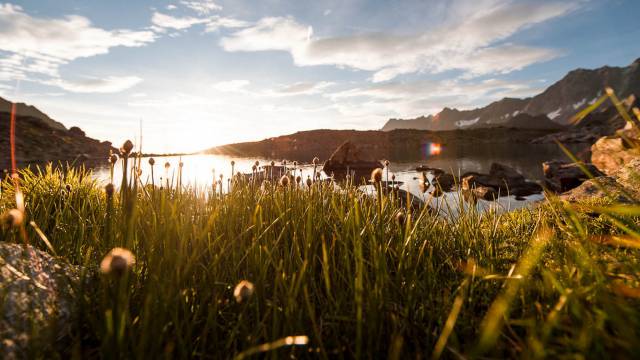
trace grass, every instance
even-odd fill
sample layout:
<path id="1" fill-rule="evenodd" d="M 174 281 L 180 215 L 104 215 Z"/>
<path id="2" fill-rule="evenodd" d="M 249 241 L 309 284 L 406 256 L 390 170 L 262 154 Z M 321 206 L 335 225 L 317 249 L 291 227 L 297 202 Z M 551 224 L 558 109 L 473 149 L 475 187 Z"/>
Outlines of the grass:
<path id="1" fill-rule="evenodd" d="M 381 193 L 379 182 L 377 196 L 368 196 L 351 185 L 339 190 L 322 181 L 299 187 L 292 181 L 260 184 L 234 180 L 230 193 L 222 194 L 222 177 L 216 188 L 190 188 L 175 184 L 142 185 L 139 172 L 125 173 L 119 191 L 100 186 L 87 170 L 61 170 L 50 167 L 20 171 L 20 192 L 9 177 L 1 183 L 0 212 L 25 214 L 25 221 L 12 220 L 0 232 L 0 241 L 32 244 L 80 270 L 81 275 L 70 294 L 74 307 L 71 328 L 62 338 L 49 331 L 33 328 L 29 358 L 232 358 L 266 357 L 359 358 L 634 358 L 640 351 L 640 205 L 619 205 L 604 197 L 570 205 L 552 197 L 536 206 L 506 213 L 478 212 L 475 207 L 460 206 L 457 216 L 441 217 L 424 207 L 420 210 L 403 207 L 394 197 Z M 638 126 L 609 89 L 597 103 L 575 116 L 578 122 L 609 97 L 628 123 Z M 140 159 L 133 159 L 132 165 L 143 169 Z"/>
<path id="2" fill-rule="evenodd" d="M 32 226 L 1 231 L 2 241 L 27 242 L 85 270 L 75 290 L 75 316 L 71 332 L 63 339 L 43 339 L 50 345 L 31 348 L 33 356 L 69 358 L 241 358 L 250 356 L 343 358 L 362 357 L 416 358 L 503 357 L 632 357 L 640 352 L 640 207 L 634 206 L 609 206 L 604 200 L 590 205 L 591 212 L 580 212 L 565 203 L 545 202 L 534 208 L 507 213 L 469 211 L 450 219 L 402 208 L 388 196 L 368 197 L 353 188 L 340 191 L 319 183 L 303 187 L 235 183 L 232 192 L 223 196 L 208 189 L 143 187 L 137 181 L 112 197 L 84 170 L 62 171 L 49 167 L 41 171 L 21 171 L 27 225 L 32 220 L 47 238 L 50 248 Z M 115 246 L 130 249 L 137 263 L 121 277 L 99 274 L 101 259 Z M 15 207 L 14 186 L 4 181 L 0 209 L 4 211 Z M 254 284 L 252 293 L 237 303 L 233 287 L 244 279 Z M 402 223 L 397 221 L 399 211 L 409 212 Z"/>

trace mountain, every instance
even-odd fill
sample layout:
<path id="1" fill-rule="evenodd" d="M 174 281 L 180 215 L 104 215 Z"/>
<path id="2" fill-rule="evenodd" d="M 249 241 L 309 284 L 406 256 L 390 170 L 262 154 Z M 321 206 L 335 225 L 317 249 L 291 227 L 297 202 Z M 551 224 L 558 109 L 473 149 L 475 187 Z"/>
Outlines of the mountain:
<path id="1" fill-rule="evenodd" d="M 61 130 L 66 130 L 65 126 L 59 122 L 52 119 L 47 115 L 35 107 L 24 103 L 16 103 L 16 115 L 19 116 L 31 117 L 40 119 L 51 128 Z M 0 97 L 0 112 L 7 113 L 11 113 L 11 102 L 5 99 Z"/>
<path id="2" fill-rule="evenodd" d="M 17 110 L 15 135 L 16 145 L 16 161 L 19 167 L 30 164 L 42 164 L 52 161 L 71 162 L 92 164 L 103 162 L 107 159 L 110 150 L 115 150 L 108 141 L 101 141 L 87 137 L 81 129 L 77 127 L 66 128 L 60 123 L 53 120 L 35 107 L 18 103 Z M 0 97 L 0 138 L 0 152 L 5 155 L 0 158 L 0 169 L 10 169 L 10 102 Z"/>
<path id="3" fill-rule="evenodd" d="M 382 131 L 388 131 L 396 129 L 449 130 L 499 126 L 508 127 L 532 127 L 536 128 L 554 126 L 553 124 L 568 125 L 573 115 L 583 108 L 595 102 L 603 93 L 604 88 L 608 86 L 614 89 L 619 97 L 623 98 L 633 94 L 640 95 L 640 59 L 626 67 L 612 67 L 606 66 L 593 70 L 579 69 L 569 72 L 565 77 L 548 88 L 542 93 L 531 98 L 520 99 L 512 98 L 506 98 L 492 103 L 485 107 L 471 110 L 461 110 L 445 108 L 439 113 L 435 115 L 424 116 L 413 119 L 391 119 L 383 126 Z M 532 116 L 527 119 L 517 115 L 526 114 Z"/>

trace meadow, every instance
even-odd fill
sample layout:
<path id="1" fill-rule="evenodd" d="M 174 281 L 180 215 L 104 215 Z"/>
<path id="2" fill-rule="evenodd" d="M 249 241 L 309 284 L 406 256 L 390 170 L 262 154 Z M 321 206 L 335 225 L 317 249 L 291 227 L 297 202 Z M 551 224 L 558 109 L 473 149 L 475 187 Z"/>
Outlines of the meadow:
<path id="1" fill-rule="evenodd" d="M 5 242 L 28 243 L 79 269 L 80 279 L 69 296 L 73 299 L 73 322 L 63 337 L 33 330 L 29 357 L 58 358 L 343 358 L 609 358 L 632 358 L 640 352 L 640 206 L 615 204 L 605 198 L 572 205 L 553 198 L 507 214 L 462 207 L 457 217 L 439 217 L 429 207 L 405 208 L 393 192 L 380 191 L 373 197 L 348 184 L 338 189 L 325 182 L 296 183 L 295 179 L 259 183 L 248 180 L 215 183 L 217 187 L 195 188 L 173 184 L 143 184 L 141 177 L 152 169 L 138 160 L 138 170 L 126 175 L 120 185 L 103 187 L 85 170 L 47 168 L 21 171 L 18 197 L 14 180 L 3 180 L 0 211 L 16 208 L 16 199 L 24 198 L 24 221 L 3 227 L 0 239 Z M 219 187 L 231 185 L 230 191 L 222 194 Z"/>

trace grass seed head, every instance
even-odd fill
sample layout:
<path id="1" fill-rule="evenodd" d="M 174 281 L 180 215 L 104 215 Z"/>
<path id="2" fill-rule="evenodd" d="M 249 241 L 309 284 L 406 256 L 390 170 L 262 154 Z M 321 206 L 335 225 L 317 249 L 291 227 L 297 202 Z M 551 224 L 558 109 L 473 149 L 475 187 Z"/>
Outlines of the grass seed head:
<path id="1" fill-rule="evenodd" d="M 388 160 L 385 160 L 384 163 L 385 167 L 388 167 L 390 163 Z"/>
<path id="2" fill-rule="evenodd" d="M 297 176 L 296 179 L 296 183 L 299 184 L 301 183 L 301 176 Z"/>
<path id="3" fill-rule="evenodd" d="M 130 140 L 126 140 L 120 149 L 121 154 L 124 156 L 126 156 L 130 154 L 133 149 L 134 145 L 133 144 Z"/>
<path id="4" fill-rule="evenodd" d="M 12 209 L 2 214 L 2 223 L 5 228 L 12 227 L 18 227 L 22 225 L 24 221 L 24 213 L 17 209 Z"/>
<path id="5" fill-rule="evenodd" d="M 309 175 L 306 180 L 306 185 L 309 187 L 313 186 L 312 185 L 312 181 Z"/>
<path id="6" fill-rule="evenodd" d="M 391 177 L 392 181 L 395 181 L 396 177 L 394 173 Z"/>
<path id="7" fill-rule="evenodd" d="M 112 197 L 114 193 L 114 185 L 111 183 L 110 183 L 105 186 L 105 192 L 107 196 L 108 197 Z"/>
<path id="8" fill-rule="evenodd" d="M 399 211 L 398 211 L 395 217 L 396 222 L 401 226 L 403 226 L 405 222 L 406 218 L 405 212 L 401 210 Z"/>
<path id="9" fill-rule="evenodd" d="M 235 166 L 235 161 L 233 160 L 231 160 L 230 164 L 232 165 L 230 166 Z"/>
<path id="10" fill-rule="evenodd" d="M 319 158 L 318 157 L 314 157 L 312 161 L 312 162 L 314 165 L 318 165 L 319 161 Z"/>
<path id="11" fill-rule="evenodd" d="M 287 187 L 289 184 L 290 180 L 288 176 L 286 175 L 285 175 L 281 177 L 280 181 L 280 185 L 284 187 Z"/>
<path id="12" fill-rule="evenodd" d="M 382 181 L 383 171 L 381 168 L 376 168 L 376 169 L 372 171 L 371 178 L 372 182 L 376 183 L 380 183 Z"/>
<path id="13" fill-rule="evenodd" d="M 108 159 L 110 164 L 114 164 L 118 161 L 118 157 L 117 155 L 112 153 L 109 157 L 109 159 Z"/>
<path id="14" fill-rule="evenodd" d="M 111 250 L 103 259 L 100 265 L 100 273 L 107 275 L 113 275 L 117 277 L 121 276 L 132 268 L 135 264 L 135 258 L 132 252 L 124 248 L 116 247 Z"/>
<path id="15" fill-rule="evenodd" d="M 171 166 L 169 162 L 167 160 L 167 162 L 165 162 L 164 166 L 166 170 L 167 168 L 167 171 L 170 167 Z"/>
<path id="16" fill-rule="evenodd" d="M 250 282 L 246 280 L 241 280 L 236 286 L 234 290 L 234 296 L 237 302 L 240 303 L 248 301 L 254 292 L 254 285 Z"/>
<path id="17" fill-rule="evenodd" d="M 275 166 L 275 161 L 271 161 L 270 165 L 273 167 Z"/>
<path id="18" fill-rule="evenodd" d="M 149 165 L 153 166 L 155 165 L 155 161 L 154 158 L 150 157 L 148 161 Z"/>

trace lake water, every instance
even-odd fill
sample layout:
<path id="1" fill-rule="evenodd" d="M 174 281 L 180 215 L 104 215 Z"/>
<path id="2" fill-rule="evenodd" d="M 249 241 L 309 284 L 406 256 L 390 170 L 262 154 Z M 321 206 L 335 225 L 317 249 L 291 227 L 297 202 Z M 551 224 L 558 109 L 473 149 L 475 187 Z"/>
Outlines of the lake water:
<path id="1" fill-rule="evenodd" d="M 458 192 L 448 193 L 439 198 L 433 198 L 428 194 L 420 193 L 416 177 L 420 174 L 414 170 L 420 165 L 438 168 L 458 175 L 468 171 L 488 172 L 492 163 L 496 162 L 510 166 L 522 173 L 527 179 L 538 180 L 543 178 L 541 162 L 552 160 L 570 160 L 555 144 L 502 144 L 494 146 L 459 146 L 455 148 L 445 148 L 437 155 L 432 155 L 423 149 L 418 150 L 419 155 L 409 153 L 408 160 L 392 161 L 388 170 L 390 179 L 392 174 L 396 174 L 396 180 L 404 183 L 401 188 L 436 205 L 446 202 L 446 206 L 456 211 L 461 203 Z M 235 161 L 234 172 L 251 173 L 253 164 L 257 161 L 262 165 L 268 165 L 272 159 L 260 158 L 243 158 L 215 155 L 191 155 L 179 157 L 155 157 L 154 180 L 156 185 L 164 183 L 169 179 L 170 184 L 175 184 L 178 167 L 181 160 L 184 164 L 182 185 L 197 187 L 208 187 L 222 175 L 225 192 L 232 172 L 231 161 Z M 530 196 L 523 200 L 516 200 L 514 196 L 502 197 L 495 202 L 478 201 L 476 205 L 480 211 L 493 207 L 504 210 L 516 209 L 525 206 L 533 201 L 539 200 L 544 197 L 540 194 Z M 110 180 L 110 171 L 108 166 L 102 166 L 94 170 L 95 176 L 106 185 Z M 313 166 L 306 164 L 297 166 L 295 175 L 301 175 L 303 181 L 313 174 Z M 142 162 L 143 174 L 141 178 L 151 184 L 151 173 L 147 157 Z M 581 158 L 588 158 L 587 146 L 574 146 L 569 149 Z M 119 184 L 121 180 L 121 162 L 118 162 L 114 174 L 114 184 Z M 164 164 L 168 162 L 170 166 L 166 171 Z M 290 162 L 286 165 L 292 168 L 294 164 Z M 281 164 L 279 159 L 275 164 Z"/>

